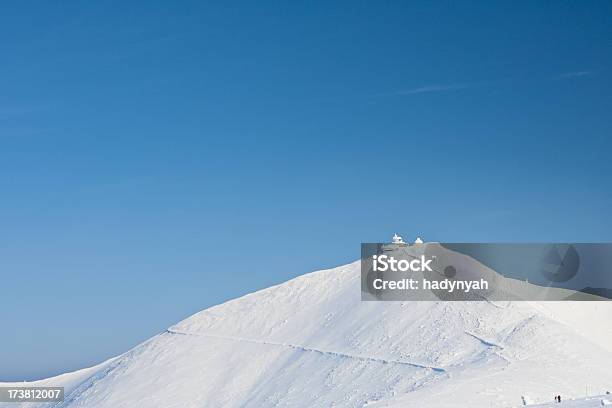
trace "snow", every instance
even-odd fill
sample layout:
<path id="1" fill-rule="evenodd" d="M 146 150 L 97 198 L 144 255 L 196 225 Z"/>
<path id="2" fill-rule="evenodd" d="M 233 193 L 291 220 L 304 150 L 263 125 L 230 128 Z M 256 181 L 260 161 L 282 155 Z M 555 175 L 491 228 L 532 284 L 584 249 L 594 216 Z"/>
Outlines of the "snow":
<path id="1" fill-rule="evenodd" d="M 110 359 L 95 366 L 56 376 L 41 380 L 29 382 L 0 382 L 0 387 L 8 387 L 12 386 L 19 387 L 31 386 L 42 387 L 64 387 L 65 391 L 65 395 L 72 393 L 78 386 L 86 380 L 91 378 L 98 373 L 103 371 L 106 367 L 113 363 L 118 357 Z M 53 405 L 51 404 L 44 404 L 24 403 L 20 404 L 12 403 L 9 404 L 0 402 L 0 407 L 17 407 L 17 406 L 25 408 Z"/>
<path id="2" fill-rule="evenodd" d="M 517 407 L 522 405 L 521 396 L 535 403 L 551 403 L 554 395 L 561 394 L 566 401 L 551 407 L 585 407 L 593 405 L 570 405 L 570 398 L 585 397 L 585 386 L 593 394 L 603 394 L 612 388 L 612 302 L 507 302 L 502 305 L 486 302 L 360 302 L 360 284 L 359 261 L 336 268 L 312 273 L 199 312 L 122 355 L 95 367 L 28 384 L 66 386 L 66 401 L 56 406 L 61 408 L 92 407 L 364 407 Z M 0 404 L 0 407 L 38 407 L 34 404 Z M 574 403 L 600 403 L 605 396 Z"/>
<path id="3" fill-rule="evenodd" d="M 612 396 L 606 394 L 606 395 L 595 396 L 572 399 L 573 400 L 562 400 L 560 404 L 553 401 L 545 404 L 532 405 L 528 405 L 527 407 L 534 408 L 592 408 L 610 405 L 612 405 Z"/>

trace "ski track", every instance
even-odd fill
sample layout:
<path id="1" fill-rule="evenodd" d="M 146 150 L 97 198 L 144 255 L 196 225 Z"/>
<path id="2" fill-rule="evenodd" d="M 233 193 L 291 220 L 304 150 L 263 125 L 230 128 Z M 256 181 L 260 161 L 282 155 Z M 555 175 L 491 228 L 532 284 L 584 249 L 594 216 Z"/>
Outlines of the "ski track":
<path id="1" fill-rule="evenodd" d="M 472 333 L 468 331 L 465 331 L 465 335 L 466 334 L 474 338 L 479 341 L 484 345 L 490 347 L 495 347 L 500 349 L 503 350 L 504 348 L 503 346 L 492 341 L 484 339 L 484 338 Z"/>
<path id="2" fill-rule="evenodd" d="M 287 343 L 281 343 L 259 340 L 234 337 L 191 332 L 187 332 L 170 329 L 166 329 L 166 333 L 173 335 L 178 335 L 213 338 L 234 341 L 281 347 L 285 347 L 307 352 L 311 352 L 338 357 L 379 363 L 384 364 L 394 364 L 408 366 L 423 369 L 431 370 L 438 373 L 448 373 L 445 368 L 420 364 L 412 362 L 385 359 L 372 357 L 353 355 L 339 352 L 324 350 L 306 346 Z"/>

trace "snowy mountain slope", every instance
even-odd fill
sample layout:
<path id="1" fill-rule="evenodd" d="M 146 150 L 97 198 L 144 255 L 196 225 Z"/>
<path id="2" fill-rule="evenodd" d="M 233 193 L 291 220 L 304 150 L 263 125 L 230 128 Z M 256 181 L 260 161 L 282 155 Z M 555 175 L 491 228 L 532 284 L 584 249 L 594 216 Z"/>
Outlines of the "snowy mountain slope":
<path id="1" fill-rule="evenodd" d="M 608 394 L 603 395 L 578 398 L 569 400 L 562 400 L 561 403 L 551 402 L 543 404 L 532 405 L 528 405 L 528 407 L 533 408 L 594 408 L 604 406 L 612 406 L 612 396 Z"/>
<path id="2" fill-rule="evenodd" d="M 61 407 L 281 407 L 378 406 L 459 407 L 519 406 L 523 395 L 533 402 L 549 402 L 553 395 L 583 396 L 587 385 L 593 393 L 602 394 L 612 387 L 611 302 L 508 302 L 502 305 L 485 302 L 360 302 L 359 261 L 337 268 L 308 274 L 284 283 L 205 310 L 190 317 L 121 356 L 83 375 L 73 375 L 71 390 Z M 43 380 L 45 384 L 64 385 L 63 378 Z"/>
<path id="3" fill-rule="evenodd" d="M 90 367 L 48 378 L 36 381 L 28 382 L 0 382 L 0 387 L 8 387 L 12 386 L 19 387 L 29 386 L 46 387 L 64 387 L 66 396 L 71 393 L 82 383 L 98 373 L 103 371 L 120 357 L 116 357 L 105 361 L 95 366 Z M 27 408 L 40 406 L 40 404 L 30 403 L 19 404 L 20 407 Z M 9 404 L 0 402 L 0 407 L 8 406 L 9 407 L 14 407 L 18 405 L 14 403 Z M 49 405 L 51 404 L 43 404 L 43 406 Z"/>

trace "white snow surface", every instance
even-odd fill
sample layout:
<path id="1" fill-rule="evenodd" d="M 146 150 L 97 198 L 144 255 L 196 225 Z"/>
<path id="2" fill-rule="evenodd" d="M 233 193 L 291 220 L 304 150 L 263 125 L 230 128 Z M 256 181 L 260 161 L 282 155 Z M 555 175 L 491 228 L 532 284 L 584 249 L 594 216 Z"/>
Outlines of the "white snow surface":
<path id="1" fill-rule="evenodd" d="M 286 282 L 204 310 L 182 321 L 124 354 L 94 367 L 31 383 L 0 383 L 0 386 L 66 386 L 66 400 L 58 404 L 0 404 L 1 408 L 57 406 L 63 408 L 206 407 L 514 407 L 522 406 L 522 399 L 541 406 L 568 407 L 602 406 L 606 390 L 612 391 L 612 302 L 606 302 L 396 302 L 361 302 L 360 297 L 360 262 L 308 274 Z M 553 395 L 561 394 L 566 401 L 560 404 L 552 403 Z M 583 398 L 573 403 L 600 405 L 570 405 L 570 398 Z M 585 399 L 585 391 L 602 397 Z"/>

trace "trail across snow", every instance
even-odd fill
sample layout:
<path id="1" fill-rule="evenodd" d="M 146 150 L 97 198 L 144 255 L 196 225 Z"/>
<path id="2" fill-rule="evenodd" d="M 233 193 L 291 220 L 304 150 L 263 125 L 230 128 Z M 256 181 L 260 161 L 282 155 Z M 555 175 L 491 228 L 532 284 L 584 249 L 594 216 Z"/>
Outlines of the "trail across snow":
<path id="1" fill-rule="evenodd" d="M 306 346 L 285 343 L 281 343 L 258 340 L 241 338 L 222 336 L 218 336 L 207 334 L 183 332 L 175 330 L 169 329 L 166 331 L 171 334 L 221 339 L 239 342 L 244 342 L 279 347 L 286 347 L 307 352 L 311 352 L 323 354 L 335 357 L 354 359 L 385 364 L 394 364 L 405 365 L 417 368 L 428 369 L 438 372 L 445 372 L 446 370 L 440 367 L 427 366 L 416 363 L 405 361 L 392 360 L 379 358 L 375 358 L 364 356 L 352 355 L 340 352 L 323 350 Z"/>

